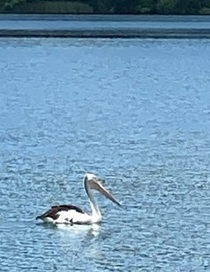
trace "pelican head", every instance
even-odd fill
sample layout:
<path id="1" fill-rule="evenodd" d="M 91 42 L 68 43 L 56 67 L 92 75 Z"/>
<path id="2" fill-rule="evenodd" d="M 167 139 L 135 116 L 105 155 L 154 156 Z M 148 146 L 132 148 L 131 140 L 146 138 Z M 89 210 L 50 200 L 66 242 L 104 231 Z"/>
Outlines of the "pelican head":
<path id="1" fill-rule="evenodd" d="M 87 183 L 88 183 L 89 188 L 95 190 L 99 191 L 100 193 L 113 202 L 119 206 L 121 206 L 121 204 L 112 196 L 110 192 L 108 192 L 102 184 L 100 179 L 98 177 L 91 173 L 86 173 L 84 177 L 84 182 Z"/>

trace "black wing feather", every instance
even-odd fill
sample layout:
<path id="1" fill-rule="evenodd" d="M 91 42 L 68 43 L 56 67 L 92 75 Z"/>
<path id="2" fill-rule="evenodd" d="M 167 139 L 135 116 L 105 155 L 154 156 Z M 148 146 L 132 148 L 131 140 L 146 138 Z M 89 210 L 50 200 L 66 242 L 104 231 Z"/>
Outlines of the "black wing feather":
<path id="1" fill-rule="evenodd" d="M 63 211 L 74 210 L 80 213 L 84 213 L 80 208 L 73 205 L 55 205 L 57 206 L 52 206 L 51 209 L 50 209 L 46 212 L 41 215 L 36 217 L 36 219 L 43 219 L 47 217 L 49 217 L 53 219 L 54 220 L 55 220 L 59 217 L 58 212 Z"/>

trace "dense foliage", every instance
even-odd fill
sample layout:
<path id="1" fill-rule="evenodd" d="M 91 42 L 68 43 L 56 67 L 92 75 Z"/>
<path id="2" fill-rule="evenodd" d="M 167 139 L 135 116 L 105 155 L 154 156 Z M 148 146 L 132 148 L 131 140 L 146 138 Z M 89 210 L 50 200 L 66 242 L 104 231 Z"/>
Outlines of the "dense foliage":
<path id="1" fill-rule="evenodd" d="M 115 14 L 210 14 L 210 0 L 0 0 L 0 12 L 11 12 L 30 13 L 92 13 Z"/>

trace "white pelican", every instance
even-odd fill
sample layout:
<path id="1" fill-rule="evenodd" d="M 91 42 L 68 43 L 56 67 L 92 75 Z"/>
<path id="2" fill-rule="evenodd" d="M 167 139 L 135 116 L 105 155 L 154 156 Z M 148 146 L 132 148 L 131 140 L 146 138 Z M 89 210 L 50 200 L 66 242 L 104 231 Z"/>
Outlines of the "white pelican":
<path id="1" fill-rule="evenodd" d="M 92 224 L 100 222 L 102 220 L 102 216 L 98 206 L 93 196 L 91 189 L 97 190 L 98 191 L 113 202 L 120 206 L 120 203 L 116 201 L 112 195 L 107 191 L 101 183 L 99 179 L 93 174 L 87 173 L 84 177 L 84 187 L 86 191 L 87 195 L 89 199 L 92 212 L 92 214 L 90 215 L 84 212 L 79 208 L 75 206 L 71 205 L 64 205 L 52 206 L 48 211 L 41 215 L 36 217 L 36 219 L 40 219 L 46 222 L 49 222 L 55 224 L 60 224 L 58 223 L 67 224 Z"/>

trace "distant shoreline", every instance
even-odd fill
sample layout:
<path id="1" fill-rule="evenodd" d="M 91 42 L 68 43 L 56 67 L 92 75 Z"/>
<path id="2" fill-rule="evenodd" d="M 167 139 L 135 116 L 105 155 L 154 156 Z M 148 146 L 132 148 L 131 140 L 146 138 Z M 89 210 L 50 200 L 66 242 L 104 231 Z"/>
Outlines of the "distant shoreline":
<path id="1" fill-rule="evenodd" d="M 132 15 L 120 14 L 122 15 L 114 14 L 10 14 L 0 13 L 0 20 L 40 20 L 73 20 L 78 21 L 87 19 L 91 21 L 109 21 L 111 17 L 111 21 L 131 21 L 129 20 L 136 21 L 161 21 L 166 22 L 175 21 L 192 22 L 190 21 L 210 22 L 210 15 Z"/>
<path id="2" fill-rule="evenodd" d="M 24 14 L 30 13 L 31 14 L 81 14 L 117 14 L 124 15 L 128 14 L 137 15 L 153 15 L 158 14 L 170 15 L 174 14 L 179 15 L 210 15 L 210 5 L 209 1 L 193 0 L 188 1 L 178 0 L 156 1 L 146 0 L 142 1 L 138 1 L 124 0 L 121 4 L 121 1 L 93 0 L 67 0 L 44 0 L 40 1 L 34 0 L 0 0 L 0 12 L 7 14 L 19 13 Z"/>
<path id="3" fill-rule="evenodd" d="M 26 37 L 31 38 L 35 37 L 42 38 L 104 38 L 175 38 L 179 39 L 184 38 L 192 38 L 198 39 L 203 38 L 210 39 L 210 16 L 200 16 L 196 15 L 192 16 L 180 16 L 174 15 L 170 16 L 166 15 L 87 15 L 54 15 L 50 14 L 46 15 L 40 14 L 33 15 L 13 14 L 0 14 L 0 37 Z"/>

